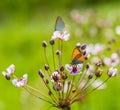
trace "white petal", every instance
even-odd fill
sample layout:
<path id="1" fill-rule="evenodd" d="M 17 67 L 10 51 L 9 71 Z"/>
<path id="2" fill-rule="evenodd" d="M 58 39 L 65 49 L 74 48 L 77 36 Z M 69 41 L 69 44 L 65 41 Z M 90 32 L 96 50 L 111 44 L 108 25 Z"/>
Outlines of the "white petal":
<path id="1" fill-rule="evenodd" d="M 101 52 L 105 49 L 105 46 L 100 44 L 95 44 L 94 47 L 93 51 L 92 49 L 92 54 L 95 55 Z"/>
<path id="2" fill-rule="evenodd" d="M 92 82 L 92 86 L 95 88 L 99 89 L 99 90 L 104 89 L 106 88 L 106 84 L 104 84 L 106 83 L 102 84 L 103 82 L 100 80 L 96 80 L 93 84 Z M 100 86 L 101 87 L 99 87 L 99 86 Z M 98 88 L 97 88 L 97 87 L 98 87 Z"/>
<path id="3" fill-rule="evenodd" d="M 92 65 L 89 65 L 89 67 L 86 73 L 86 74 L 90 75 L 88 74 L 94 73 L 95 69 L 96 68 Z"/>
<path id="4" fill-rule="evenodd" d="M 119 58 L 117 53 L 113 53 L 111 56 L 112 59 L 118 59 Z"/>
<path id="5" fill-rule="evenodd" d="M 101 60 L 97 57 L 93 57 L 92 59 L 92 63 L 95 64 L 96 64 Z"/>
<path id="6" fill-rule="evenodd" d="M 22 76 L 24 77 L 22 78 L 27 80 L 28 79 L 28 75 L 26 74 L 25 74 Z"/>
<path id="7" fill-rule="evenodd" d="M 63 32 L 59 31 L 55 31 L 53 34 L 52 39 L 59 39 L 67 41 L 69 38 L 70 34 L 65 31 Z"/>
<path id="8" fill-rule="evenodd" d="M 108 75 L 111 77 L 113 77 L 117 75 L 117 70 L 118 72 L 117 68 L 115 68 L 111 67 L 108 71 Z"/>
<path id="9" fill-rule="evenodd" d="M 67 71 L 71 72 L 72 70 L 72 66 L 71 66 L 68 64 L 66 64 L 65 67 Z"/>
<path id="10" fill-rule="evenodd" d="M 70 34 L 65 31 L 63 34 L 63 40 L 65 40 L 65 41 L 69 40 L 69 38 Z"/>
<path id="11" fill-rule="evenodd" d="M 19 88 L 26 85 L 27 84 L 27 80 L 28 76 L 29 75 L 25 74 L 24 73 L 23 78 L 18 79 L 14 79 L 13 78 L 12 83 L 15 87 Z"/>
<path id="12" fill-rule="evenodd" d="M 78 64 L 77 67 L 77 69 L 81 69 L 83 66 L 83 64 Z"/>
<path id="13" fill-rule="evenodd" d="M 15 72 L 15 66 L 16 65 L 12 64 L 6 69 L 9 74 L 11 74 Z"/>
<path id="14" fill-rule="evenodd" d="M 109 58 L 104 58 L 103 61 L 107 66 L 110 66 L 111 64 L 111 62 Z"/>
<path id="15" fill-rule="evenodd" d="M 17 79 L 13 79 L 12 82 L 13 85 L 16 86 L 18 82 L 17 83 Z"/>
<path id="16" fill-rule="evenodd" d="M 116 29 L 116 34 L 120 35 L 120 26 L 117 26 Z"/>

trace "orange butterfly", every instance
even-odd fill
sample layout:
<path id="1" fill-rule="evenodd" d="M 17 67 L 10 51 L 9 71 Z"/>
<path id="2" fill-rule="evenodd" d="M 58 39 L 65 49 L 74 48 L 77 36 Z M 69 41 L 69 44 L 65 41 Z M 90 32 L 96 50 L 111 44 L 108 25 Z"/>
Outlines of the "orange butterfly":
<path id="1" fill-rule="evenodd" d="M 85 57 L 84 56 L 80 50 L 79 48 L 75 48 L 73 51 L 72 55 L 72 59 L 71 64 L 74 65 L 83 63 L 85 61 Z"/>

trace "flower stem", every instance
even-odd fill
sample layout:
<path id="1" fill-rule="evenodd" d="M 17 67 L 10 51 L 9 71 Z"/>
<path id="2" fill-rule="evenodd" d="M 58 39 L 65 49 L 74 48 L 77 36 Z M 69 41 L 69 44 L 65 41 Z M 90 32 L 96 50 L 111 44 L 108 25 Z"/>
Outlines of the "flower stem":
<path id="1" fill-rule="evenodd" d="M 64 99 L 64 89 L 65 81 L 63 81 L 63 86 L 62 95 L 62 99 Z"/>
<path id="2" fill-rule="evenodd" d="M 68 98 L 70 95 L 73 87 L 73 83 L 75 79 L 75 76 L 73 76 L 71 84 L 70 90 L 67 96 Z"/>
<path id="3" fill-rule="evenodd" d="M 84 95 L 85 96 L 89 94 L 90 94 L 101 86 L 106 82 L 107 82 L 110 77 L 109 77 L 105 80 L 103 81 L 105 82 L 103 82 L 95 88 L 93 89 L 89 92 Z"/>
<path id="4" fill-rule="evenodd" d="M 50 101 L 44 99 L 34 94 L 26 88 L 24 86 L 24 88 L 27 92 L 35 97 L 36 97 L 44 101 L 50 103 L 48 104 L 56 105 Z"/>
<path id="5" fill-rule="evenodd" d="M 46 51 L 46 47 L 44 47 L 44 49 L 45 59 L 48 66 L 50 67 L 47 56 Z M 51 71 L 50 68 L 49 70 Z"/>
<path id="6" fill-rule="evenodd" d="M 86 76 L 86 71 L 84 71 L 84 72 L 81 76 L 76 87 L 76 91 L 78 89 L 81 83 L 84 79 Z"/>
<path id="7" fill-rule="evenodd" d="M 62 41 L 60 40 L 58 40 L 58 50 L 60 51 L 60 55 L 59 55 L 58 59 L 59 69 L 61 67 L 62 61 Z"/>
<path id="8" fill-rule="evenodd" d="M 51 94 L 50 96 L 54 102 L 57 104 L 58 100 L 54 95 L 51 90 L 50 87 L 48 86 L 45 81 L 44 78 L 42 78 L 44 83 L 48 89 L 51 92 Z M 51 96 L 51 95 L 53 95 Z M 53 96 L 53 97 L 52 96 Z"/>
<path id="9" fill-rule="evenodd" d="M 55 62 L 54 51 L 54 46 L 52 44 L 52 51 L 53 59 L 54 71 L 55 69 Z"/>
<path id="10" fill-rule="evenodd" d="M 63 44 L 61 39 L 61 64 L 62 66 L 62 61 L 63 51 L 62 46 L 63 48 L 62 44 Z"/>
<path id="11" fill-rule="evenodd" d="M 50 98 L 44 94 L 41 92 L 39 92 L 41 91 L 37 89 L 30 86 L 31 85 L 26 85 L 26 87 L 39 93 L 43 96 L 47 98 Z"/>
<path id="12" fill-rule="evenodd" d="M 101 86 L 106 82 L 107 82 L 110 77 L 109 77 L 105 80 L 103 81 L 105 82 L 103 82 L 95 88 L 93 89 L 89 92 L 85 94 L 81 95 L 81 97 L 79 98 L 81 98 L 90 94 L 100 87 Z M 71 104 L 75 102 L 76 101 L 78 100 L 76 98 L 78 97 L 76 96 L 80 96 L 78 95 L 82 92 L 81 91 L 77 94 L 76 94 L 74 98 L 72 98 Z"/>

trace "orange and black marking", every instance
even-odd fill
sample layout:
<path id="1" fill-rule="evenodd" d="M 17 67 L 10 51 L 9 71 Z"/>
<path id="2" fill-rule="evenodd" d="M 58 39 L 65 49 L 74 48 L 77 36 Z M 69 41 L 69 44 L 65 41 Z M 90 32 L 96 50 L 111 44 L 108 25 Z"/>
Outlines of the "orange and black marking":
<path id="1" fill-rule="evenodd" d="M 74 48 L 72 55 L 72 59 L 71 64 L 74 65 L 83 63 L 85 61 L 85 57 L 84 56 L 80 50 L 79 48 Z"/>

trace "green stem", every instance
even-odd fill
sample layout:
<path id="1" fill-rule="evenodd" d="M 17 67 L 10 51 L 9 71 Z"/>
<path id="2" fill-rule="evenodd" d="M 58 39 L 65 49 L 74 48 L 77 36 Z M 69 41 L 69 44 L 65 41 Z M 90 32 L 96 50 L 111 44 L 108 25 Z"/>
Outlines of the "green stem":
<path id="1" fill-rule="evenodd" d="M 54 51 L 54 46 L 52 44 L 52 51 L 53 59 L 54 71 L 55 69 L 55 62 Z"/>

